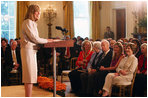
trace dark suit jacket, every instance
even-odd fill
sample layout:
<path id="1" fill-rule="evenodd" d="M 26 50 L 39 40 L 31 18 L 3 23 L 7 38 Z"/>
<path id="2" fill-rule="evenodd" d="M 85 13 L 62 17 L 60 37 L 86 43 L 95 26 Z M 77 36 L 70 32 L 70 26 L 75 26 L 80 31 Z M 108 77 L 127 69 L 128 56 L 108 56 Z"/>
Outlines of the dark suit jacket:
<path id="1" fill-rule="evenodd" d="M 100 66 L 109 67 L 112 59 L 112 50 L 110 50 L 106 55 L 104 58 L 97 62 L 97 70 L 99 70 Z M 103 53 L 102 54 L 103 56 Z M 101 58 L 102 58 L 102 57 L 101 56 Z"/>
<path id="2" fill-rule="evenodd" d="M 111 30 L 110 32 L 105 32 L 104 34 L 104 38 L 110 38 L 114 39 L 114 34 Z"/>
<path id="3" fill-rule="evenodd" d="M 12 53 L 11 49 L 6 52 L 5 62 L 6 60 L 5 65 L 7 66 L 7 70 L 11 71 L 14 66 L 13 63 Z M 17 47 L 15 51 L 16 54 L 17 62 L 19 65 L 18 69 L 20 72 L 22 68 L 21 63 L 20 51 Z"/>

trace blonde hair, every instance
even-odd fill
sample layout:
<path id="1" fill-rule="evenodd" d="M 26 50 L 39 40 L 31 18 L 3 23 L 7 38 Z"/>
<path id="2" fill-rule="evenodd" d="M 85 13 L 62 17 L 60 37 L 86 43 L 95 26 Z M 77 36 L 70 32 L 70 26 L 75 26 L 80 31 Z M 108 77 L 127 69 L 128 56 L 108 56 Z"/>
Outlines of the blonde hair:
<path id="1" fill-rule="evenodd" d="M 84 47 L 85 44 L 88 43 L 90 44 L 90 50 L 92 50 L 92 45 L 91 41 L 87 40 L 86 40 L 82 42 L 82 50 L 84 51 L 85 50 Z"/>
<path id="2" fill-rule="evenodd" d="M 40 11 L 40 7 L 37 5 L 33 5 L 35 4 L 29 6 L 26 14 L 24 20 L 29 19 L 30 19 L 34 21 L 35 19 L 34 18 L 34 14 L 35 12 L 39 12 Z"/>
<path id="3" fill-rule="evenodd" d="M 115 46 L 116 44 L 118 46 L 120 50 L 119 53 L 119 57 L 124 53 L 124 49 L 122 44 L 120 43 L 122 42 L 117 42 L 113 45 Z M 114 53 L 114 51 L 113 51 L 113 55 L 112 60 L 116 60 L 115 59 L 117 55 L 117 54 Z"/>

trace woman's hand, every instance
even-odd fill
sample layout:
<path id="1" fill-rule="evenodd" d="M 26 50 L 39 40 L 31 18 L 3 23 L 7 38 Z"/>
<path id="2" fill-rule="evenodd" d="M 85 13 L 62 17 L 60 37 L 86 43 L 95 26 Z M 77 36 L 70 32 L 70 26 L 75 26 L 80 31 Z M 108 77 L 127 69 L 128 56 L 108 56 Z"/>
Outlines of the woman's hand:
<path id="1" fill-rule="evenodd" d="M 47 39 L 48 41 L 48 43 L 55 41 L 52 39 Z"/>
<path id="2" fill-rule="evenodd" d="M 82 61 L 78 61 L 79 66 L 80 65 L 84 65 L 84 62 Z"/>
<path id="3" fill-rule="evenodd" d="M 137 74 L 140 74 L 141 73 L 139 69 L 137 72 Z"/>
<path id="4" fill-rule="evenodd" d="M 87 63 L 87 60 L 85 59 L 82 60 L 84 61 L 82 62 Z"/>
<path id="5" fill-rule="evenodd" d="M 126 75 L 126 71 L 124 70 L 120 70 L 120 72 L 122 75 Z"/>
<path id="6" fill-rule="evenodd" d="M 114 73 L 115 76 L 114 77 L 120 76 L 119 75 L 119 73 Z"/>
<path id="7" fill-rule="evenodd" d="M 101 66 L 99 70 L 105 70 L 104 66 Z"/>

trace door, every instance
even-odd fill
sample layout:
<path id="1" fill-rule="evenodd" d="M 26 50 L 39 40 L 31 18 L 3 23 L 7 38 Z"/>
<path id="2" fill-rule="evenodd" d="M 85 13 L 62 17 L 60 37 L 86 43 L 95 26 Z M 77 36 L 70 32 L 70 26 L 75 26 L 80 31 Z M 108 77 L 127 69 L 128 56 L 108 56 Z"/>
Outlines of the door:
<path id="1" fill-rule="evenodd" d="M 116 12 L 116 25 L 117 31 L 116 29 L 117 33 L 117 40 L 121 38 L 125 38 L 126 36 L 126 16 L 125 9 L 117 9 Z"/>

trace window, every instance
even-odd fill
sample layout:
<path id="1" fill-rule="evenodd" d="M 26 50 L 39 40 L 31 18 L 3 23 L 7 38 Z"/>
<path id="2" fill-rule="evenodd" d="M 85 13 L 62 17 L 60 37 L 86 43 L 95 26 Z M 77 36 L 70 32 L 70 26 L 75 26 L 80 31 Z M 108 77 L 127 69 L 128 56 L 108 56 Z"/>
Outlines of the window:
<path id="1" fill-rule="evenodd" d="M 1 1 L 1 37 L 4 38 L 8 39 L 8 41 L 11 39 L 15 39 L 16 37 L 16 3 L 18 2 L 14 1 Z"/>
<path id="2" fill-rule="evenodd" d="M 90 31 L 89 28 L 89 2 L 87 1 L 73 1 L 74 13 L 74 26 L 75 36 L 74 34 L 75 37 L 79 36 L 84 37 L 82 38 L 89 37 L 90 36 L 89 31 Z"/>

